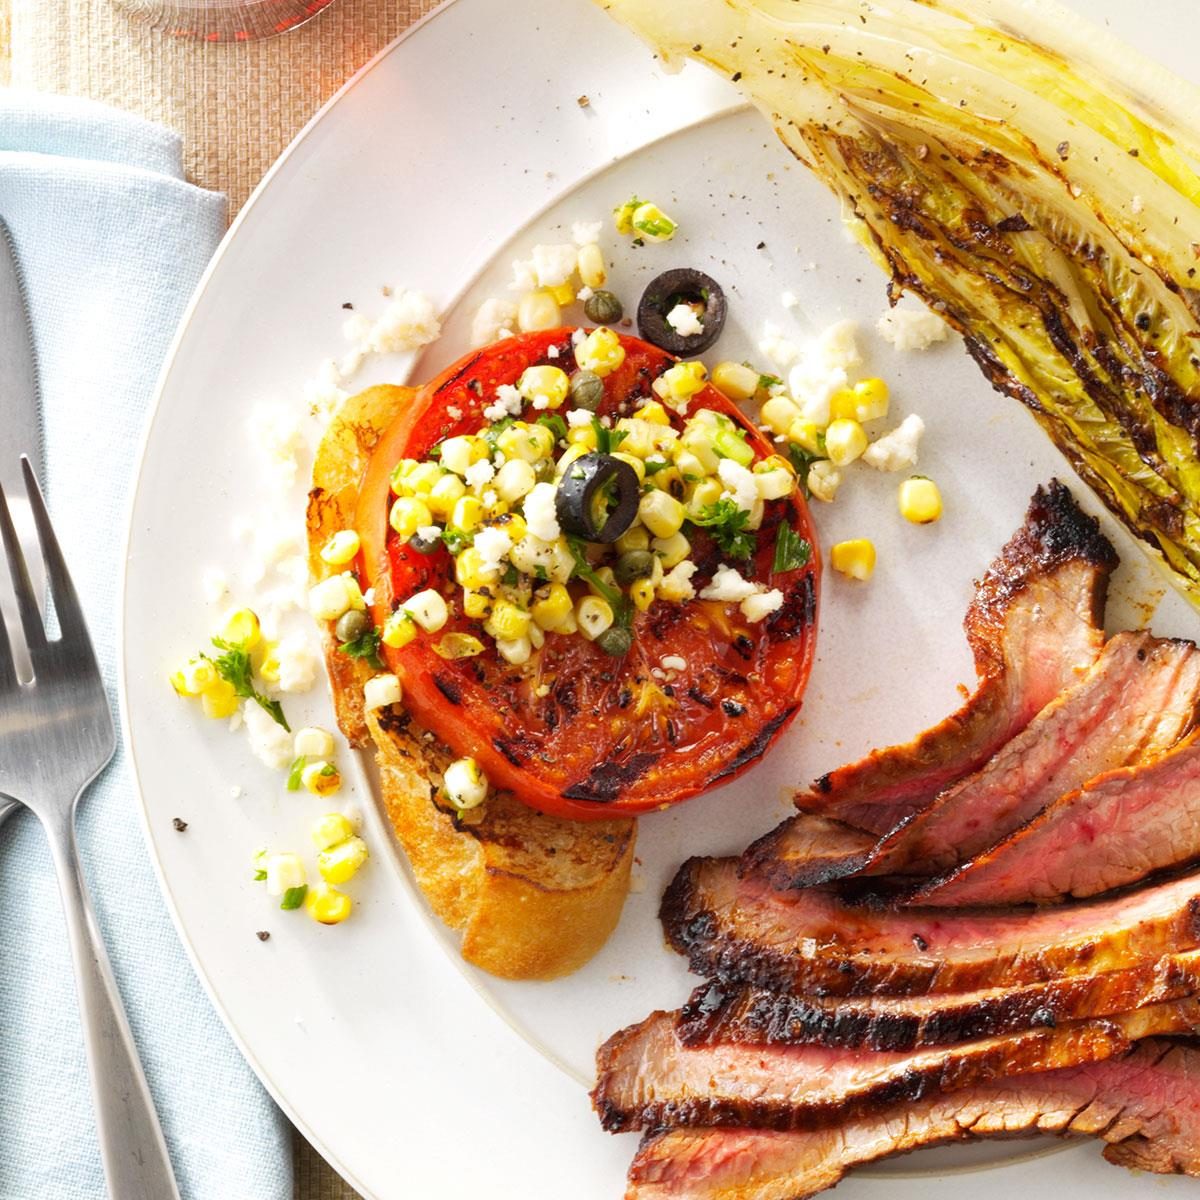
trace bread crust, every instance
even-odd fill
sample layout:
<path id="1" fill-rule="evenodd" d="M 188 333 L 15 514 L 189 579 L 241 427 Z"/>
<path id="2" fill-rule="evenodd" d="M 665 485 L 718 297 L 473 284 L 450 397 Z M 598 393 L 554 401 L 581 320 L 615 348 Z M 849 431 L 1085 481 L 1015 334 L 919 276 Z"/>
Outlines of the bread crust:
<path id="1" fill-rule="evenodd" d="M 575 822 L 534 812 L 509 793 L 494 793 L 482 809 L 461 816 L 439 807 L 434 798 L 451 753 L 433 731 L 422 729 L 400 705 L 366 714 L 362 705 L 363 686 L 374 669 L 338 651 L 331 623 L 323 624 L 324 653 L 339 727 L 353 747 L 374 748 L 384 809 L 411 866 L 414 877 L 436 915 L 460 935 L 464 959 L 493 974 L 510 979 L 554 979 L 578 969 L 599 950 L 617 924 L 628 888 L 636 835 L 636 821 Z M 318 551 L 333 532 L 354 526 L 360 479 L 381 436 L 414 394 L 412 389 L 384 384 L 350 397 L 329 426 L 316 452 L 307 515 L 310 578 L 315 581 L 339 570 L 324 563 Z"/>

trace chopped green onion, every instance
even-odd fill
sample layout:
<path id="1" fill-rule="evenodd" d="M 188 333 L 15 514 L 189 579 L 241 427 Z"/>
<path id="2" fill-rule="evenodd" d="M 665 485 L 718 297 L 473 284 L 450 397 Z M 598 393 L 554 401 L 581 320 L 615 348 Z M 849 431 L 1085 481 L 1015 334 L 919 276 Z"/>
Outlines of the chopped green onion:
<path id="1" fill-rule="evenodd" d="M 306 884 L 287 889 L 280 902 L 280 908 L 284 910 L 293 910 L 298 908 L 303 904 L 308 888 Z"/>

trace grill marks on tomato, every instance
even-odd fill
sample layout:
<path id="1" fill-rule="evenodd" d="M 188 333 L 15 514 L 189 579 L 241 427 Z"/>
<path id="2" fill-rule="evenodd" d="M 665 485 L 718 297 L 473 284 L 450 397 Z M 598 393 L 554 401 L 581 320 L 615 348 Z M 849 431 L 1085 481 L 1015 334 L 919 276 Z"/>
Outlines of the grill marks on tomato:
<path id="1" fill-rule="evenodd" d="M 394 604 L 429 586 L 444 592 L 452 613 L 444 630 L 383 654 L 402 680 L 408 709 L 458 754 L 477 757 L 493 782 L 540 810 L 578 818 L 604 818 L 672 804 L 733 776 L 759 757 L 795 712 L 811 665 L 816 601 L 815 561 L 797 572 L 773 575 L 774 531 L 785 518 L 806 540 L 814 541 L 806 507 L 800 497 L 769 503 L 758 550 L 751 560 L 730 563 L 748 577 L 785 591 L 784 606 L 761 624 L 748 625 L 735 606 L 697 600 L 681 606 L 660 600 L 633 618 L 634 649 L 616 660 L 579 635 L 546 634 L 544 646 L 521 668 L 504 662 L 484 636 L 485 653 L 463 660 L 442 661 L 432 646 L 450 632 L 480 634 L 478 623 L 462 615 L 452 558 L 443 547 L 427 557 L 400 543 L 387 524 L 389 470 L 403 457 L 424 458 L 445 437 L 477 432 L 489 423 L 481 416 L 501 384 L 515 384 L 526 367 L 550 362 L 570 373 L 575 364 L 569 329 L 510 338 L 468 356 L 418 392 L 410 409 L 382 439 L 363 486 L 359 522 L 369 586 L 376 586 L 375 620 L 380 624 Z M 647 343 L 623 336 L 626 362 L 606 378 L 600 416 L 628 416 L 653 395 L 650 384 L 675 361 Z M 696 591 L 702 590 L 724 558 L 709 533 L 688 525 Z M 760 458 L 774 450 L 725 398 L 709 387 L 692 399 L 688 411 L 710 408 L 740 423 Z M 686 668 L 666 672 L 660 664 L 667 659 L 683 659 Z M 723 699 L 744 710 L 739 718 L 728 716 Z"/>

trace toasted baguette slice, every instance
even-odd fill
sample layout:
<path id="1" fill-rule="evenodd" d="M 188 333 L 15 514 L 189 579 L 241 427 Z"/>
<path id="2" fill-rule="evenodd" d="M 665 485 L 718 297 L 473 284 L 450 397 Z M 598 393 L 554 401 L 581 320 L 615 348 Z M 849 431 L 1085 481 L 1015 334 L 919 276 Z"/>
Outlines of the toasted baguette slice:
<path id="1" fill-rule="evenodd" d="M 516 979 L 551 979 L 577 970 L 602 947 L 618 921 L 628 886 L 635 841 L 634 821 L 576 822 L 540 815 L 507 793 L 493 794 L 481 810 L 459 816 L 441 808 L 434 800 L 451 753 L 432 731 L 421 729 L 399 705 L 366 714 L 363 708 L 363 684 L 374 672 L 368 664 L 339 652 L 330 626 L 324 630 L 325 654 L 339 726 L 354 747 L 375 746 L 385 812 L 432 909 L 446 924 L 462 933 L 461 952 L 466 960 L 498 976 Z M 333 532 L 353 526 L 359 483 L 375 444 L 413 394 L 411 389 L 381 385 L 348 399 L 328 429 L 316 453 L 307 517 L 310 575 L 315 581 L 336 571 L 321 560 L 319 550 Z"/>

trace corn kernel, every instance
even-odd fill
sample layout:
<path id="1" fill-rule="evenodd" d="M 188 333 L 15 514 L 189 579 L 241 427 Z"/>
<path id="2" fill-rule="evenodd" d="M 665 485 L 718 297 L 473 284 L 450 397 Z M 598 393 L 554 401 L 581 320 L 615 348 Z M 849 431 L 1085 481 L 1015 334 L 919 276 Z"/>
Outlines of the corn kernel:
<path id="1" fill-rule="evenodd" d="M 528 635 L 513 639 L 500 638 L 496 640 L 497 653 L 511 665 L 522 665 L 528 661 L 532 654 L 532 639 Z"/>
<path id="2" fill-rule="evenodd" d="M 341 787 L 341 777 L 334 765 L 326 760 L 317 760 L 305 765 L 301 772 L 301 784 L 311 795 L 326 796 L 336 793 Z"/>
<path id="3" fill-rule="evenodd" d="M 578 459 L 589 453 L 588 447 L 580 444 L 571 444 L 558 460 L 555 469 L 556 477 L 561 479 L 570 465 Z"/>
<path id="4" fill-rule="evenodd" d="M 643 203 L 633 211 L 629 221 L 633 230 L 647 240 L 654 242 L 665 242 L 673 237 L 677 229 L 677 224 L 656 205 L 652 203 Z"/>
<path id="5" fill-rule="evenodd" d="M 941 495 L 937 485 L 930 479 L 920 476 L 915 476 L 900 484 L 898 496 L 899 508 L 902 516 L 911 523 L 924 524 L 936 522 L 943 514 L 943 505 Z"/>
<path id="6" fill-rule="evenodd" d="M 278 654 L 278 644 L 271 642 L 263 643 L 260 651 L 261 656 L 258 668 L 259 674 L 264 681 L 271 683 L 278 683 L 280 677 L 281 667 Z"/>
<path id="7" fill-rule="evenodd" d="M 640 524 L 635 524 L 617 539 L 615 547 L 619 554 L 624 554 L 636 550 L 648 550 L 650 545 L 650 535 L 648 530 Z"/>
<path id="8" fill-rule="evenodd" d="M 855 539 L 835 544 L 831 549 L 830 562 L 833 569 L 851 578 L 862 581 L 870 580 L 876 566 L 876 551 L 872 541 L 865 539 Z"/>
<path id="9" fill-rule="evenodd" d="M 852 388 L 846 387 L 837 389 L 830 397 L 830 414 L 831 420 L 849 419 L 858 420 L 858 405 L 857 398 Z"/>
<path id="10" fill-rule="evenodd" d="M 601 327 L 594 330 L 584 338 L 576 349 L 576 363 L 580 369 L 589 371 L 601 377 L 606 376 L 621 366 L 625 359 L 625 350 L 616 333 L 606 327 Z"/>
<path id="11" fill-rule="evenodd" d="M 513 511 L 502 516 L 495 524 L 509 534 L 510 538 L 514 544 L 524 538 L 528 531 L 526 520 L 520 513 Z"/>
<path id="12" fill-rule="evenodd" d="M 308 598 L 310 613 L 318 620 L 336 620 L 350 610 L 364 611 L 365 605 L 357 579 L 351 574 L 346 572 L 321 581 L 310 589 Z"/>
<path id="13" fill-rule="evenodd" d="M 431 633 L 436 632 L 444 626 L 448 618 L 448 608 L 444 597 L 438 592 L 432 589 L 426 589 L 417 593 L 404 603 L 402 607 L 422 629 Z"/>
<path id="14" fill-rule="evenodd" d="M 855 385 L 854 389 L 858 410 L 856 419 L 861 422 L 879 419 L 887 416 L 889 408 L 889 388 L 885 381 L 879 378 L 874 377 L 862 380 Z"/>
<path id="15" fill-rule="evenodd" d="M 312 919 L 323 925 L 336 925 L 346 920 L 352 912 L 353 903 L 350 897 L 326 883 L 322 882 L 309 889 L 305 896 L 305 909 Z"/>
<path id="16" fill-rule="evenodd" d="M 374 676 L 365 682 L 363 690 L 364 709 L 370 711 L 400 703 L 403 694 L 400 679 L 394 674 L 383 674 Z"/>
<path id="17" fill-rule="evenodd" d="M 529 446 L 533 456 L 531 461 L 535 462 L 553 455 L 555 443 L 555 435 L 550 429 L 543 425 L 534 425 L 529 428 L 528 433 Z"/>
<path id="18" fill-rule="evenodd" d="M 261 863 L 266 875 L 265 885 L 268 894 L 274 897 L 280 897 L 290 890 L 305 886 L 306 882 L 306 873 L 303 863 L 297 854 L 281 853 L 267 856 Z"/>
<path id="19" fill-rule="evenodd" d="M 677 400 L 686 400 L 702 389 L 706 384 L 707 371 L 703 363 L 696 361 L 676 363 L 659 377 L 665 382 L 671 397 Z"/>
<path id="20" fill-rule="evenodd" d="M 620 590 L 613 569 L 607 565 L 595 569 L 593 578 L 587 581 L 587 587 L 592 594 L 599 596 L 604 596 L 604 589 Z"/>
<path id="21" fill-rule="evenodd" d="M 466 489 L 462 480 L 454 474 L 448 473 L 441 477 L 431 490 L 425 503 L 432 514 L 444 518 L 450 515 L 459 501 L 465 496 Z"/>
<path id="22" fill-rule="evenodd" d="M 392 528 L 403 541 L 407 541 L 415 535 L 418 529 L 433 524 L 433 515 L 428 505 L 421 500 L 410 497 L 401 497 L 394 502 L 389 513 L 389 522 Z"/>
<path id="23" fill-rule="evenodd" d="M 787 435 L 792 425 L 800 416 L 800 409 L 787 396 L 773 396 L 762 405 L 760 412 L 760 420 L 777 435 Z"/>
<path id="24" fill-rule="evenodd" d="M 316 820 L 311 829 L 311 838 L 317 850 L 322 851 L 337 845 L 354 836 L 356 832 L 354 824 L 345 814 L 335 812 L 324 815 Z"/>
<path id="25" fill-rule="evenodd" d="M 471 496 L 463 496 L 455 505 L 450 518 L 452 527 L 465 533 L 472 533 L 481 526 L 483 518 L 483 507 L 478 498 Z"/>
<path id="26" fill-rule="evenodd" d="M 520 459 L 514 459 L 504 463 L 496 474 L 493 485 L 499 497 L 509 504 L 514 504 L 530 492 L 537 483 L 537 477 L 532 464 Z"/>
<path id="27" fill-rule="evenodd" d="M 518 307 L 517 323 L 520 330 L 524 332 L 533 332 L 557 328 L 561 323 L 561 309 L 553 295 L 545 291 L 535 291 L 523 296 Z"/>
<path id="28" fill-rule="evenodd" d="M 531 622 L 527 636 L 533 650 L 537 650 L 541 649 L 545 641 L 545 632 L 537 625 Z"/>
<path id="29" fill-rule="evenodd" d="M 643 578 L 634 581 L 630 586 L 630 595 L 638 611 L 647 611 L 653 602 L 655 597 L 655 586 L 649 579 Z"/>
<path id="30" fill-rule="evenodd" d="M 719 468 L 720 458 L 714 449 L 711 429 L 689 424 L 679 442 L 679 447 L 693 455 L 700 464 L 702 474 L 715 474 Z"/>
<path id="31" fill-rule="evenodd" d="M 826 454 L 826 433 L 818 423 L 799 416 L 787 429 L 787 440 L 803 449 L 807 454 L 820 455 Z"/>
<path id="32" fill-rule="evenodd" d="M 575 290 L 570 282 L 566 282 L 549 287 L 546 289 L 558 305 L 568 305 L 574 302 L 575 298 Z"/>
<path id="33" fill-rule="evenodd" d="M 594 428 L 590 425 L 573 427 L 568 431 L 568 445 L 581 447 L 588 451 L 596 450 L 598 444 L 598 437 Z"/>
<path id="34" fill-rule="evenodd" d="M 441 444 L 439 454 L 442 466 L 460 477 L 465 476 L 470 466 L 488 457 L 489 451 L 487 444 L 482 438 L 475 435 L 461 435 L 445 439 Z"/>
<path id="35" fill-rule="evenodd" d="M 496 440 L 497 449 L 505 455 L 506 460 L 520 460 L 532 464 L 544 456 L 540 451 L 541 438 L 535 439 L 532 428 L 524 423 L 518 423 L 502 431 Z M 544 427 L 539 426 L 538 428 L 553 438 Z"/>
<path id="36" fill-rule="evenodd" d="M 659 402 L 648 402 L 638 409 L 634 415 L 636 419 L 662 426 L 671 426 L 670 416 Z"/>
<path id="37" fill-rule="evenodd" d="M 795 488 L 795 477 L 790 469 L 780 467 L 764 471 L 754 471 L 754 481 L 758 491 L 759 498 L 763 500 L 771 500 L 783 498 L 791 494 Z"/>
<path id="38" fill-rule="evenodd" d="M 572 611 L 572 600 L 566 587 L 559 583 L 554 583 L 547 588 L 544 595 L 534 601 L 531 610 L 532 618 L 542 630 L 557 630 Z"/>
<path id="39" fill-rule="evenodd" d="M 736 402 L 742 402 L 751 398 L 756 394 L 759 384 L 759 373 L 744 364 L 728 361 L 717 364 L 712 371 L 712 384 L 728 398 Z"/>
<path id="40" fill-rule="evenodd" d="M 588 595 L 580 600 L 574 613 L 581 633 L 589 640 L 593 640 L 612 626 L 614 618 L 614 613 L 609 603 L 600 596 Z"/>
<path id="41" fill-rule="evenodd" d="M 632 221 L 633 214 L 643 202 L 635 197 L 613 209 L 614 225 L 617 232 L 623 234 L 629 234 L 633 232 Z"/>
<path id="42" fill-rule="evenodd" d="M 655 538 L 652 544 L 653 551 L 662 563 L 663 568 L 670 569 L 689 555 L 691 547 L 687 538 L 681 531 L 665 538 Z"/>
<path id="43" fill-rule="evenodd" d="M 641 521 L 656 537 L 667 538 L 680 530 L 686 514 L 683 504 L 664 491 L 655 490 L 644 494 L 639 503 L 638 514 Z"/>
<path id="44" fill-rule="evenodd" d="M 487 776 L 475 759 L 467 757 L 456 760 L 447 766 L 443 776 L 444 792 L 451 805 L 462 812 L 480 806 L 487 798 L 489 783 Z"/>
<path id="45" fill-rule="evenodd" d="M 434 646 L 435 652 L 444 659 L 454 661 L 480 655 L 485 649 L 484 644 L 472 635 L 453 631 L 446 634 Z"/>
<path id="46" fill-rule="evenodd" d="M 568 394 L 570 384 L 568 375 L 560 368 L 549 365 L 528 366 L 522 373 L 517 385 L 521 396 L 532 403 L 535 408 L 548 408 L 555 409 L 561 406 Z"/>
<path id="47" fill-rule="evenodd" d="M 293 739 L 293 752 L 298 757 L 327 759 L 333 756 L 335 748 L 333 736 L 326 730 L 316 727 L 306 727 L 297 731 Z"/>
<path id="48" fill-rule="evenodd" d="M 233 646 L 248 650 L 252 649 L 260 642 L 261 632 L 258 616 L 250 609 L 244 608 L 235 611 L 228 617 L 218 635 L 221 640 Z"/>
<path id="49" fill-rule="evenodd" d="M 201 703 L 205 716 L 215 719 L 229 718 L 238 710 L 239 700 L 236 690 L 230 683 L 223 679 L 219 679 L 211 685 L 201 694 Z"/>
<path id="50" fill-rule="evenodd" d="M 331 565 L 344 565 L 352 561 L 359 552 L 360 540 L 358 533 L 353 530 L 341 530 L 334 533 L 325 543 L 320 552 L 320 556 L 323 561 Z"/>
<path id="51" fill-rule="evenodd" d="M 443 469 L 437 464 L 430 462 L 423 462 L 418 464 L 407 473 L 401 484 L 401 495 L 415 497 L 426 497 L 443 474 Z"/>
<path id="52" fill-rule="evenodd" d="M 482 620 L 490 614 L 494 600 L 491 592 L 485 589 L 464 589 L 462 605 L 464 615 L 473 619 Z"/>
<path id="53" fill-rule="evenodd" d="M 318 870 L 323 879 L 329 884 L 341 884 L 349 881 L 368 859 L 368 847 L 361 837 L 351 836 L 336 845 L 320 851 L 317 857 Z"/>
<path id="54" fill-rule="evenodd" d="M 199 656 L 195 656 L 187 661 L 182 668 L 171 677 L 176 690 L 185 696 L 196 697 L 202 695 L 206 690 L 220 680 L 215 667 L 209 659 Z"/>
<path id="55" fill-rule="evenodd" d="M 856 420 L 840 419 L 831 423 L 825 434 L 825 447 L 829 460 L 839 467 L 846 466 L 859 458 L 866 449 L 869 443 L 867 436 L 861 425 Z"/>
<path id="56" fill-rule="evenodd" d="M 388 616 L 380 632 L 381 643 L 391 648 L 400 649 L 412 642 L 416 635 L 416 627 L 410 616 L 402 609 L 397 609 Z"/>
<path id="57" fill-rule="evenodd" d="M 500 572 L 497 566 L 485 565 L 482 553 L 472 546 L 463 550 L 455 560 L 456 581 L 465 588 L 477 589 L 495 582 L 499 577 Z"/>
<path id="58" fill-rule="evenodd" d="M 620 451 L 616 451 L 611 454 L 612 458 L 622 462 L 631 467 L 638 479 L 639 484 L 645 481 L 646 469 L 644 461 L 636 456 Z"/>
<path id="59" fill-rule="evenodd" d="M 602 288 L 607 281 L 607 273 L 602 251 L 597 243 L 589 243 L 580 249 L 578 257 L 578 269 L 581 281 L 585 287 L 594 289 Z"/>
<path id="60" fill-rule="evenodd" d="M 703 511 L 719 501 L 724 492 L 724 488 L 720 481 L 710 477 L 706 477 L 689 486 L 687 497 L 687 509 L 691 514 L 700 515 Z"/>
<path id="61" fill-rule="evenodd" d="M 824 502 L 833 502 L 842 481 L 842 473 L 829 460 L 818 460 L 809 466 L 807 484 L 811 496 Z"/>
<path id="62" fill-rule="evenodd" d="M 403 482 L 409 473 L 419 464 L 417 460 L 406 458 L 400 461 L 393 469 L 390 476 L 390 484 L 392 492 L 397 495 L 405 494 L 403 488 Z"/>
<path id="63" fill-rule="evenodd" d="M 527 634 L 530 623 L 532 619 L 531 615 L 507 600 L 500 600 L 495 605 L 484 627 L 486 632 L 496 640 L 512 640 L 523 637 Z"/>

